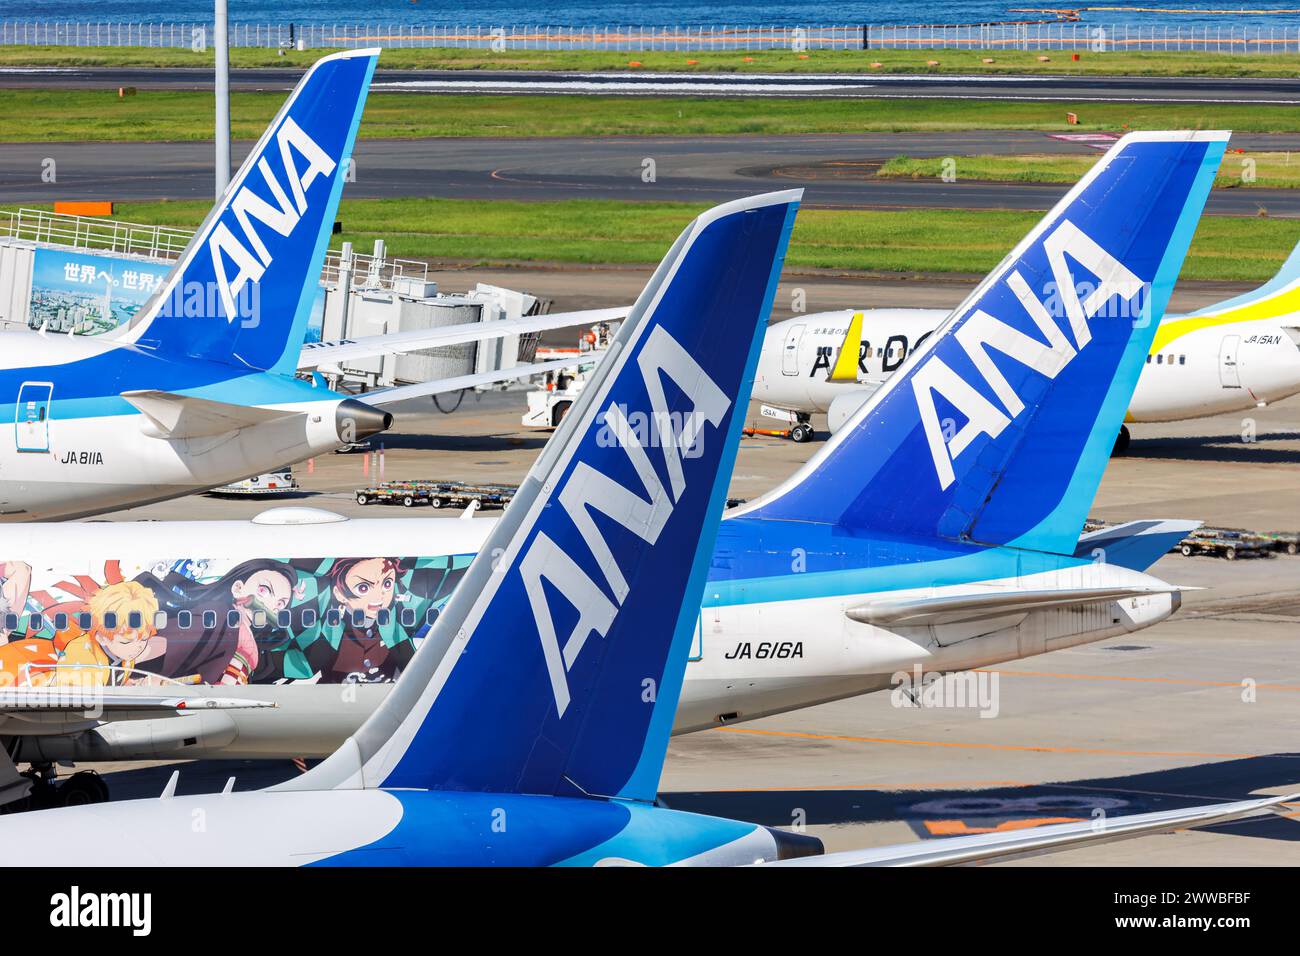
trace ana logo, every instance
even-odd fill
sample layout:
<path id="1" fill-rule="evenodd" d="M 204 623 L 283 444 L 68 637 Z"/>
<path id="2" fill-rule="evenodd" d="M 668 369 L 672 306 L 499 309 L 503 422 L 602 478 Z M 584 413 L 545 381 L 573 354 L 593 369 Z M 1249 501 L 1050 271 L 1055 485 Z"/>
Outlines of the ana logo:
<path id="1" fill-rule="evenodd" d="M 249 282 L 257 283 L 274 259 L 254 225 L 254 220 L 283 237 L 290 235 L 308 208 L 306 193 L 317 176 L 329 177 L 338 165 L 291 117 L 287 117 L 275 134 L 288 191 L 274 173 L 265 154 L 258 161 L 256 167 L 275 201 L 274 206 L 244 184 L 230 203 L 229 210 L 242 233 L 238 237 L 223 216 L 207 240 L 219 293 L 228 323 L 237 317 L 236 297 Z M 234 278 L 228 276 L 227 259 L 236 267 Z M 300 173 L 295 154 L 307 163 Z"/>
<path id="2" fill-rule="evenodd" d="M 1018 271 L 1012 271 L 1004 280 L 1046 343 L 977 308 L 953 334 L 997 400 L 997 405 L 933 353 L 913 373 L 911 383 L 941 489 L 946 489 L 955 481 L 954 462 L 980 433 L 995 439 L 1025 408 L 1024 401 L 995 364 L 988 351 L 993 349 L 1053 381 L 1092 339 L 1089 322 L 1114 295 L 1126 302 L 1141 293 L 1144 284 L 1127 268 L 1066 219 L 1043 242 L 1057 294 L 1069 321 L 1072 343 Z M 936 392 L 965 418 L 965 424 L 949 438 L 940 422 L 934 398 Z M 1066 261 L 1067 254 L 1098 278 L 1097 285 L 1083 298 Z"/>
<path id="3" fill-rule="evenodd" d="M 538 533 L 518 566 L 540 639 L 558 714 L 563 716 L 571 700 L 568 675 L 592 631 L 605 637 L 629 591 L 626 577 L 591 512 L 596 510 L 653 546 L 687 487 L 682 461 L 695 446 L 706 421 L 716 429 L 732 403 L 677 341 L 658 325 L 650 333 L 637 360 L 648 394 L 657 438 L 670 484 L 666 490 L 642 442 L 619 406 L 612 403 L 604 414 L 604 426 L 627 455 L 642 487 L 634 491 L 580 460 L 556 498 L 581 536 L 615 599 L 611 601 L 605 591 L 543 531 Z M 578 611 L 578 619 L 561 645 L 543 584 L 544 579 Z M 692 413 L 681 417 L 668 412 L 662 376 L 669 378 L 691 403 Z"/>

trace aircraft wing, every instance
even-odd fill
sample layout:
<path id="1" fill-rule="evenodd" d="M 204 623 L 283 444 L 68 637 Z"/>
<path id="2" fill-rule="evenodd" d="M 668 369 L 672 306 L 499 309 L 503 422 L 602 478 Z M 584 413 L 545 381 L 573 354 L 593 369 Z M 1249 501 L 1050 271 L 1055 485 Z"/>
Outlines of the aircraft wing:
<path id="1" fill-rule="evenodd" d="M 141 694 L 125 692 L 119 689 L 71 687 L 12 687 L 0 689 L 0 718 L 16 718 L 40 723 L 43 717 L 61 722 L 72 716 L 96 715 L 110 720 L 133 719 L 151 719 L 170 716 L 180 716 L 202 710 L 222 710 L 272 708 L 278 705 L 270 701 L 250 699 L 181 696 L 174 694 Z M 5 732 L 14 732 L 10 726 Z"/>
<path id="2" fill-rule="evenodd" d="M 483 340 L 550 330 L 583 324 L 592 324 L 626 318 L 629 307 L 559 313 L 511 320 L 465 323 L 437 328 L 370 336 L 353 339 L 304 344 L 299 361 L 299 370 L 311 370 L 329 364 L 387 354 L 398 354 Z"/>
<path id="3" fill-rule="evenodd" d="M 1025 589 L 989 590 L 966 594 L 946 595 L 935 597 L 889 598 L 871 601 L 846 610 L 846 616 L 857 622 L 876 625 L 923 626 L 959 623 L 992 618 L 1046 608 L 1060 608 L 1148 595 L 1180 592 L 1182 588 L 1172 585 L 1161 587 L 1134 587 L 1130 586 L 1031 590 Z"/>
<path id="4" fill-rule="evenodd" d="M 149 421 L 158 437 L 172 439 L 218 435 L 241 428 L 254 426 L 281 419 L 303 415 L 301 411 L 289 411 L 231 404 L 159 390 L 139 390 L 120 393 L 121 397 L 140 411 Z"/>
<path id="5" fill-rule="evenodd" d="M 356 396 L 357 400 L 373 406 L 382 406 L 414 398 L 446 393 L 522 378 L 564 368 L 569 368 L 591 363 L 599 358 L 604 352 L 588 352 L 570 357 L 491 371 L 376 390 Z"/>
<path id="6" fill-rule="evenodd" d="M 916 843 L 831 853 L 821 856 L 792 859 L 762 864 L 769 866 L 822 866 L 845 867 L 890 866 L 943 866 L 983 863 L 1060 851 L 1158 833 L 1225 822 L 1268 810 L 1278 812 L 1282 805 L 1300 800 L 1300 792 L 1281 796 L 1260 798 L 1205 806 L 1051 825 L 1022 830 L 926 840 Z"/>

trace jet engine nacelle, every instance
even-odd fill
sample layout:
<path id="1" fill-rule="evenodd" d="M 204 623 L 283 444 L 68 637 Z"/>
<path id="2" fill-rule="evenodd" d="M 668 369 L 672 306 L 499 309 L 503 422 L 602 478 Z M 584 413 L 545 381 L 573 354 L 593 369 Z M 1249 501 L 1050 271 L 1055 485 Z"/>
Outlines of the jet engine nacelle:
<path id="1" fill-rule="evenodd" d="M 835 397 L 830 404 L 827 411 L 827 419 L 829 431 L 834 435 L 844 424 L 850 420 L 872 395 L 878 386 L 862 388 L 855 388 Z"/>

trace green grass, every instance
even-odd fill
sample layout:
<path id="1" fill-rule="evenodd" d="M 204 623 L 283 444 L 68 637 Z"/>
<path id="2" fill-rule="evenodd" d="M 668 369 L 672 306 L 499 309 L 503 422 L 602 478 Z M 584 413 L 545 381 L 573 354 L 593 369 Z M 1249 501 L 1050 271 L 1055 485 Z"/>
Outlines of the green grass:
<path id="1" fill-rule="evenodd" d="M 456 69 L 602 71 L 628 70 L 631 62 L 641 63 L 640 69 L 703 72 L 959 73 L 1103 75 L 1294 76 L 1300 69 L 1300 56 L 1289 54 L 1225 54 L 1190 52 L 1082 52 L 1078 61 L 1071 61 L 1069 52 L 1001 50 L 844 50 L 812 51 L 802 55 L 789 50 L 698 52 L 509 51 L 500 53 L 479 50 L 431 49 L 385 49 L 380 60 L 385 69 Z M 88 66 L 203 67 L 213 63 L 213 52 L 136 47 L 112 48 L 11 46 L 0 49 L 0 66 Z M 271 48 L 235 48 L 230 51 L 233 67 L 305 67 L 328 50 L 286 51 L 283 56 Z"/>
<path id="2" fill-rule="evenodd" d="M 1221 128 L 1255 132 L 1300 132 L 1300 109 L 1266 106 L 1242 106 L 934 100 L 632 98 L 567 96 L 487 96 L 376 92 L 369 97 L 359 132 L 363 138 L 403 138 L 483 136 L 738 135 L 989 129 L 1084 131 L 1165 128 Z M 0 140 L 14 142 L 83 140 L 104 141 L 211 140 L 214 97 L 206 93 L 179 91 L 144 91 L 120 99 L 115 91 L 29 90 L 0 90 Z M 256 139 L 282 103 L 284 93 L 233 93 L 231 130 L 236 138 Z M 1078 113 L 1079 126 L 1067 125 L 1066 111 Z"/>
<path id="3" fill-rule="evenodd" d="M 1073 184 L 1096 162 L 1096 155 L 1022 155 L 1016 156 L 978 155 L 953 157 L 955 175 L 960 179 L 1008 182 L 1060 183 Z M 1225 156 L 1214 185 L 1220 188 L 1300 188 L 1300 153 L 1270 152 L 1229 152 Z M 888 178 L 940 178 L 943 173 L 944 158 L 893 157 L 880 167 L 875 175 Z"/>
<path id="4" fill-rule="evenodd" d="M 345 232 L 333 241 L 351 240 L 359 251 L 368 251 L 377 237 L 386 240 L 390 255 L 408 258 L 453 259 L 481 263 L 520 261 L 628 264 L 657 262 L 686 223 L 705 206 L 680 203 L 624 203 L 611 201 L 493 202 L 436 199 L 344 200 L 340 212 Z M 806 209 L 799 214 L 786 263 L 791 267 L 912 273 L 986 273 L 1040 219 L 1039 213 L 1006 211 L 916 210 L 894 211 Z M 1202 220 L 1182 275 L 1187 279 L 1264 280 L 1273 274 L 1297 241 L 1300 226 L 1288 220 L 1207 217 Z M 195 227 L 209 208 L 203 201 L 118 205 L 116 215 L 128 221 Z"/>

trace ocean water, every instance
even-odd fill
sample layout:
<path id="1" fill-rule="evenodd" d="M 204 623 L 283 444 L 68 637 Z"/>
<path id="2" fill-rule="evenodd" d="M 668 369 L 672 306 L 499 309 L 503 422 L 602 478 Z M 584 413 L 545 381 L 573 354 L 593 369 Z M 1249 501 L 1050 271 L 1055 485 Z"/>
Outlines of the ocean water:
<path id="1" fill-rule="evenodd" d="M 850 3 L 747 0 L 707 3 L 655 0 L 621 3 L 604 0 L 475 0 L 471 3 L 436 0 L 279 0 L 228 0 L 231 23 L 378 23 L 394 25 L 457 24 L 492 26 L 539 25 L 585 26 L 824 25 L 867 24 L 972 23 L 1051 19 L 1051 15 L 1010 11 L 1029 7 L 1066 8 L 1070 2 L 1021 0 L 951 0 L 941 5 L 924 5 L 896 0 Z M 170 0 L 165 4 L 126 0 L 0 0 L 0 20 L 57 20 L 91 22 L 203 22 L 211 19 L 212 0 Z M 1297 14 L 1269 15 L 1250 11 L 1296 9 L 1300 1 L 1233 3 L 1221 0 L 1130 0 L 1134 8 L 1172 8 L 1187 13 L 1156 13 L 1127 10 L 1081 12 L 1082 22 L 1097 24 L 1176 24 L 1295 27 L 1300 18 Z M 1102 0 L 1107 6 L 1120 6 L 1125 0 Z"/>

